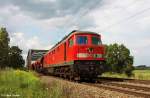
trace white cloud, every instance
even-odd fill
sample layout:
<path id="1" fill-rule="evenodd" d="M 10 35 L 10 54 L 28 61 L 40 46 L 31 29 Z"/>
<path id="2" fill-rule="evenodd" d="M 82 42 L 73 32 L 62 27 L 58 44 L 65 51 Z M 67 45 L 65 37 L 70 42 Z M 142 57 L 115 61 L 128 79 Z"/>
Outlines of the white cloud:
<path id="1" fill-rule="evenodd" d="M 19 46 L 19 49 L 20 47 L 23 51 L 23 54 L 22 54 L 24 58 L 25 59 L 26 59 L 27 53 L 29 49 L 43 49 L 44 50 L 49 49 L 53 46 L 51 45 L 49 45 L 41 43 L 40 39 L 38 38 L 40 37 L 34 36 L 31 38 L 27 38 L 25 35 L 25 33 L 19 32 L 15 33 L 13 33 L 10 38 L 11 40 L 10 39 L 10 44 L 11 46 L 15 45 Z"/>
<path id="2" fill-rule="evenodd" d="M 35 48 L 36 49 L 41 48 L 41 44 L 39 38 L 37 36 L 33 36 L 32 39 L 28 39 L 26 42 L 27 44 L 26 45 L 28 49 Z"/>
<path id="3" fill-rule="evenodd" d="M 19 32 L 17 33 L 13 33 L 13 35 L 9 38 L 11 39 L 10 44 L 13 45 L 17 45 L 22 49 L 26 50 L 34 48 L 35 49 L 42 49 L 43 47 L 43 46 L 38 37 L 37 36 L 33 36 L 33 37 L 28 39 L 27 37 L 26 39 L 26 35 L 25 37 L 24 33 Z"/>
<path id="4" fill-rule="evenodd" d="M 66 26 L 66 24 L 69 24 L 67 22 L 71 21 L 73 17 L 70 15 L 62 17 L 60 17 L 52 18 L 44 20 L 40 20 L 36 21 L 37 24 L 43 28 L 43 29 L 48 31 L 52 29 L 57 29 L 61 27 Z"/>
<path id="5" fill-rule="evenodd" d="M 35 2 L 47 2 L 45 3 L 54 2 L 57 0 L 40 0 L 36 1 L 38 0 L 32 0 Z"/>
<path id="6" fill-rule="evenodd" d="M 87 30 L 98 32 L 102 34 L 102 38 L 104 43 L 108 44 L 116 42 L 125 44 L 131 51 L 132 55 L 134 55 L 135 59 L 135 65 L 143 64 L 150 65 L 148 58 L 150 58 L 150 54 L 148 49 L 150 48 L 150 44 L 149 40 L 150 36 L 149 30 L 150 32 L 150 12 L 149 7 L 150 1 L 148 0 L 103 0 L 97 3 L 96 2 L 101 0 L 92 1 L 90 0 L 85 4 L 82 0 L 80 1 L 76 0 L 70 1 L 69 0 L 64 2 L 57 0 L 40 0 L 40 3 L 35 0 L 31 1 L 27 0 L 28 1 L 22 2 L 15 0 L 10 2 L 6 2 L 10 0 L 6 0 L 0 3 L 4 4 L 0 6 L 0 25 L 6 26 L 9 31 L 14 33 L 10 33 L 11 37 L 11 45 L 17 45 L 24 50 L 23 55 L 26 55 L 28 49 L 32 48 L 43 49 L 49 49 L 53 44 L 58 42 L 56 40 L 63 38 L 64 34 L 66 34 L 70 31 L 74 29 Z M 76 3 L 71 6 L 72 3 Z M 68 9 L 69 6 L 72 7 Z"/>

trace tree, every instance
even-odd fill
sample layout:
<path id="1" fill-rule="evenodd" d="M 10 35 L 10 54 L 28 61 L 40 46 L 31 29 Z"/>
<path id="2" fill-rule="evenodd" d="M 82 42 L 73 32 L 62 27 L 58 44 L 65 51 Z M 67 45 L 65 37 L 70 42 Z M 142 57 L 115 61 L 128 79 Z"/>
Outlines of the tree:
<path id="1" fill-rule="evenodd" d="M 130 76 L 133 69 L 133 56 L 130 55 L 130 53 L 129 49 L 124 46 L 123 44 L 119 45 L 116 43 L 115 44 L 107 45 L 106 46 L 106 52 L 105 56 L 106 58 L 106 62 L 107 66 L 109 66 L 111 71 L 114 72 L 121 73 L 125 73 L 129 76 Z"/>
<path id="2" fill-rule="evenodd" d="M 20 50 L 18 46 L 13 46 L 10 48 L 9 55 L 9 67 L 16 68 L 22 68 L 25 62 L 24 61 L 22 55 L 21 57 L 22 52 L 21 48 Z"/>
<path id="3" fill-rule="evenodd" d="M 9 43 L 10 41 L 8 33 L 6 29 L 7 28 L 0 28 L 0 68 L 10 67 L 17 68 L 23 67 L 24 63 L 23 57 L 21 56 L 22 50 L 20 50 L 18 46 L 12 46 L 10 49 Z"/>
<path id="4" fill-rule="evenodd" d="M 7 33 L 6 28 L 0 28 L 0 68 L 2 68 L 6 66 L 7 64 L 8 66 L 8 56 L 9 48 L 9 44 L 10 38 L 9 40 L 8 31 Z"/>

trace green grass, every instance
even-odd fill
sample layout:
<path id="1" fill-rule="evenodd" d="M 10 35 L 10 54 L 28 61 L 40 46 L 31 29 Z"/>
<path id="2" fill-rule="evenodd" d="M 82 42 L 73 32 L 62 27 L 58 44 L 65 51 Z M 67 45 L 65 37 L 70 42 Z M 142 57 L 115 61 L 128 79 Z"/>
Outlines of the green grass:
<path id="1" fill-rule="evenodd" d="M 102 77 L 108 77 L 121 78 L 129 78 L 133 79 L 146 80 L 150 80 L 150 70 L 134 70 L 133 73 L 134 74 L 130 77 L 128 77 L 128 76 L 124 74 L 120 74 L 116 73 L 107 72 L 103 74 L 102 73 Z"/>
<path id="2" fill-rule="evenodd" d="M 102 76 L 103 77 L 108 77 L 121 78 L 127 78 L 129 77 L 125 74 L 122 74 L 110 72 L 105 72 L 107 73 L 103 73 Z"/>
<path id="3" fill-rule="evenodd" d="M 37 77 L 36 73 L 32 72 L 28 72 L 19 70 L 8 69 L 6 70 L 0 70 L 0 98 L 70 98 L 75 95 L 74 94 L 72 88 L 67 87 L 67 85 L 62 86 L 58 81 L 51 81 L 53 82 L 46 84 L 42 84 L 44 83 L 40 81 L 39 77 Z M 150 70 L 134 70 L 133 72 L 134 74 L 131 78 L 143 80 L 150 80 Z M 120 74 L 107 72 L 108 73 L 105 73 L 101 76 L 110 77 L 125 78 L 129 78 L 124 74 Z M 8 97 L 5 96 L 7 95 Z M 10 97 L 11 96 L 13 97 Z"/>
<path id="4" fill-rule="evenodd" d="M 47 88 L 47 85 L 42 84 L 38 77 L 36 77 L 35 73 L 31 72 L 27 72 L 19 70 L 14 70 L 10 69 L 8 70 L 0 70 L 0 98 L 10 98 L 10 96 L 14 98 L 61 98 L 62 93 L 60 92 L 62 92 L 58 83 L 53 83 L 51 87 Z M 9 97 L 6 97 L 7 96 Z M 18 96 L 20 97 L 17 97 Z"/>
<path id="5" fill-rule="evenodd" d="M 134 77 L 132 78 L 143 80 L 150 80 L 150 70 L 134 70 L 133 73 L 134 73 Z"/>

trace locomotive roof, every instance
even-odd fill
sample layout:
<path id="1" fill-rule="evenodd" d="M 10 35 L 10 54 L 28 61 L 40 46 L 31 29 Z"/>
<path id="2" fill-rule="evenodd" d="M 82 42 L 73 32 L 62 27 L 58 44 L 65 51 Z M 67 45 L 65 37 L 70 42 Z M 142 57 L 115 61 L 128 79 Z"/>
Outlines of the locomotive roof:
<path id="1" fill-rule="evenodd" d="M 74 30 L 67 35 L 60 41 L 49 50 L 51 50 L 57 46 L 59 44 L 65 40 L 70 36 L 73 34 L 83 34 L 81 33 L 85 34 L 83 33 L 92 34 L 99 34 L 94 32 L 88 31 L 84 31 Z"/>
<path id="2" fill-rule="evenodd" d="M 92 34 L 96 34 L 98 33 L 88 31 L 84 31 L 74 30 L 67 35 L 60 41 L 56 44 L 56 45 L 60 43 L 66 39 L 67 38 L 74 33 L 75 34 L 80 34 L 85 33 Z"/>

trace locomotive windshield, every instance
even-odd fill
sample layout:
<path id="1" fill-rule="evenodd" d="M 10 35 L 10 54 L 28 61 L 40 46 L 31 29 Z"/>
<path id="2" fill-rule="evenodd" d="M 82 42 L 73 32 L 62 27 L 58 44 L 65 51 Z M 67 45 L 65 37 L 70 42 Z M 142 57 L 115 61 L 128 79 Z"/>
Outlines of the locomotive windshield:
<path id="1" fill-rule="evenodd" d="M 87 44 L 87 36 L 77 36 L 77 44 L 83 45 L 81 44 Z"/>
<path id="2" fill-rule="evenodd" d="M 95 45 L 100 45 L 102 43 L 99 37 L 93 36 L 92 37 L 92 44 Z"/>

